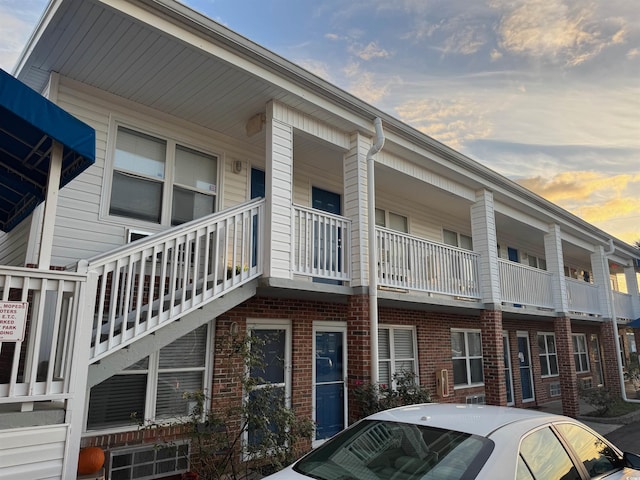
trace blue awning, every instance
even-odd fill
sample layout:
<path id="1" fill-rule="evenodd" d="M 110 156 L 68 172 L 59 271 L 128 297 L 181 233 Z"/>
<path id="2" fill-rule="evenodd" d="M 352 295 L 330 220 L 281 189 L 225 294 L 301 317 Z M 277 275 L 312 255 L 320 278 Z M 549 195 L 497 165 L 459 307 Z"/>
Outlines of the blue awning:
<path id="1" fill-rule="evenodd" d="M 95 130 L 77 119 L 6 72 L 0 69 L 0 230 L 7 232 L 16 226 L 36 208 L 45 198 L 54 139 L 63 146 L 63 157 L 60 184 L 61 188 L 95 162 Z"/>
<path id="2" fill-rule="evenodd" d="M 640 328 L 640 318 L 634 320 L 629 322 L 625 325 L 624 325 L 625 327 L 636 328 Z"/>

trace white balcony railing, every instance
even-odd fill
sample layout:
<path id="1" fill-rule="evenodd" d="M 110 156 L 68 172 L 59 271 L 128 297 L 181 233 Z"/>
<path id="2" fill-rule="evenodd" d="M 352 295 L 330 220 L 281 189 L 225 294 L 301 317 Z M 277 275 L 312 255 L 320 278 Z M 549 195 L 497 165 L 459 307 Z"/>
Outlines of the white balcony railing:
<path id="1" fill-rule="evenodd" d="M 635 320 L 632 296 L 628 294 L 620 292 L 614 291 L 613 294 L 613 298 L 616 316 L 618 319 Z"/>
<path id="2" fill-rule="evenodd" d="M 91 362 L 95 362 L 109 353 L 132 343 L 141 337 L 221 296 L 225 293 L 259 276 L 262 272 L 262 260 L 258 254 L 262 236 L 264 200 L 255 200 L 142 239 L 90 260 L 85 264 L 80 264 L 79 269 L 95 272 L 99 278 L 91 349 Z"/>
<path id="3" fill-rule="evenodd" d="M 376 246 L 378 269 L 378 284 L 382 286 L 414 290 L 475 299 L 480 299 L 478 276 L 478 254 L 470 251 L 430 241 L 384 228 L 376 227 Z"/>
<path id="4" fill-rule="evenodd" d="M 64 400 L 71 397 L 76 386 L 72 384 L 72 370 L 76 350 L 84 344 L 78 336 L 78 317 L 82 318 L 86 295 L 86 276 L 72 273 L 26 268 L 2 267 L 0 271 L 1 302 L 27 302 L 26 329 L 23 341 L 0 341 L 0 403 L 27 402 L 42 400 Z M 11 323 L 5 321 L 0 328 Z M 4 319 L 9 318 L 3 313 Z"/>
<path id="5" fill-rule="evenodd" d="M 551 283 L 552 274 L 548 272 L 536 268 L 502 259 L 498 259 L 502 302 L 512 304 L 516 306 L 527 306 L 539 308 L 553 308 L 552 282 Z"/>
<path id="6" fill-rule="evenodd" d="M 350 262 L 351 256 L 350 247 L 351 221 L 343 217 L 318 210 L 297 206 L 293 206 L 293 217 L 292 238 L 293 242 L 292 255 L 293 273 L 335 281 L 350 281 Z"/>
<path id="7" fill-rule="evenodd" d="M 565 277 L 567 291 L 569 311 L 585 314 L 594 315 L 601 315 L 603 312 L 600 304 L 599 285 L 593 285 L 583 281 Z"/>

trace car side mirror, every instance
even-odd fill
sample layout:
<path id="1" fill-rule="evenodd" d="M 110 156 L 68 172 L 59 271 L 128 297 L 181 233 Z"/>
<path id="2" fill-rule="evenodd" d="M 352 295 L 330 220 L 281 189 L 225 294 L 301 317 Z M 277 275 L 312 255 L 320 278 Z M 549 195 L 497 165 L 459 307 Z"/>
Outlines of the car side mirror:
<path id="1" fill-rule="evenodd" d="M 623 458 L 625 465 L 631 468 L 640 470 L 640 455 L 635 454 L 627 452 L 623 452 Z"/>

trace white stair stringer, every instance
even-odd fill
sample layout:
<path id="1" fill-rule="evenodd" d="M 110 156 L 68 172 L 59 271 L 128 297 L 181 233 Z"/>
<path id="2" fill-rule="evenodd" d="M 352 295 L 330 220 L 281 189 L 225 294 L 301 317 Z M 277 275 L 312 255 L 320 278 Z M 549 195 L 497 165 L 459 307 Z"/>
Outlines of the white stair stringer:
<path id="1" fill-rule="evenodd" d="M 151 334 L 142 337 L 133 343 L 112 353 L 112 354 L 89 366 L 87 387 L 91 388 L 138 361 L 217 317 L 231 309 L 255 296 L 259 280 L 255 279 L 231 291 L 198 309 L 186 314 L 182 317 L 167 324 Z"/>

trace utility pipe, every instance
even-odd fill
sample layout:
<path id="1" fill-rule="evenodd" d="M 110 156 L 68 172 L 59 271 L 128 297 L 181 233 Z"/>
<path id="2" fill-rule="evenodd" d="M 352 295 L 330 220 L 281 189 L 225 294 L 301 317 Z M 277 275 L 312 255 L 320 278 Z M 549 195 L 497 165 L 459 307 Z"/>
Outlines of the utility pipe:
<path id="1" fill-rule="evenodd" d="M 636 399 L 628 399 L 624 382 L 624 371 L 622 363 L 622 352 L 620 346 L 618 325 L 617 324 L 617 317 L 615 305 L 615 299 L 613 294 L 613 290 L 610 285 L 608 289 L 608 294 L 611 307 L 611 322 L 615 341 L 616 361 L 618 368 L 618 372 L 621 389 L 621 394 L 624 401 L 632 403 L 640 403 L 640 400 Z M 608 260 L 608 256 L 613 254 L 615 250 L 613 239 L 609 239 L 609 250 L 604 252 L 604 259 L 606 263 L 606 269 L 609 270 Z"/>
<path id="2" fill-rule="evenodd" d="M 378 345 L 378 312 L 377 289 L 377 254 L 375 230 L 375 176 L 374 172 L 375 166 L 374 157 L 383 147 L 385 140 L 381 119 L 378 116 L 374 121 L 375 135 L 375 139 L 367 154 L 367 183 L 368 205 L 368 249 L 369 279 L 369 309 L 370 331 L 371 373 L 371 383 L 379 383 L 379 367 L 378 360 L 379 356 Z"/>

